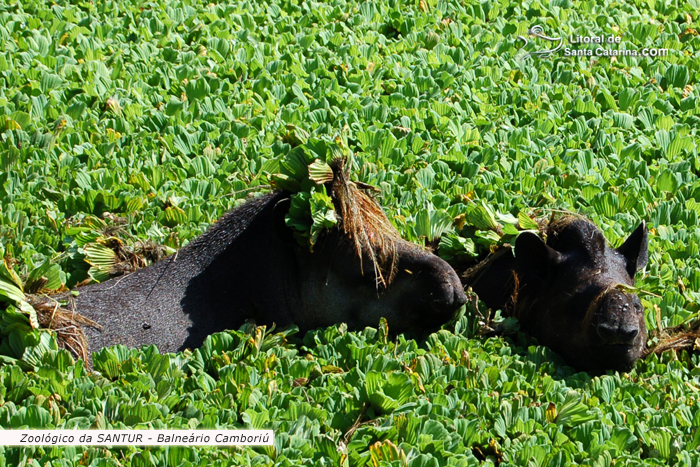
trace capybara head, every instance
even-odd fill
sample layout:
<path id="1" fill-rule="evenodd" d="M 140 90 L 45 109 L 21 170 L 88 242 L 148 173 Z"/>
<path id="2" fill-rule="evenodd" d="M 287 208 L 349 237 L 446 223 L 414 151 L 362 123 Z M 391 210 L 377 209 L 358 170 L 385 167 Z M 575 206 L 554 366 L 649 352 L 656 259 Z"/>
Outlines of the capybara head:
<path id="1" fill-rule="evenodd" d="M 433 330 L 451 319 L 455 313 L 466 301 L 466 296 L 457 275 L 447 263 L 435 255 L 399 238 L 395 239 L 395 258 L 392 272 L 384 271 L 381 277 L 381 268 L 373 268 L 372 258 L 364 252 L 361 262 L 352 246 L 340 233 L 326 236 L 312 254 L 303 250 L 299 251 L 299 262 L 302 274 L 301 281 L 303 308 L 301 316 L 297 316 L 295 321 L 302 329 L 329 325 L 344 322 L 352 329 L 376 326 L 382 316 L 386 318 L 390 331 L 397 332 Z"/>
<path id="2" fill-rule="evenodd" d="M 581 218 L 565 217 L 550 224 L 546 243 L 536 234 L 527 231 L 519 235 L 514 245 L 515 267 L 515 286 L 512 300 L 513 314 L 518 317 L 525 330 L 562 355 L 572 366 L 587 370 L 629 370 L 645 349 L 647 333 L 642 305 L 637 295 L 633 293 L 634 277 L 637 271 L 644 268 L 648 259 L 648 239 L 646 226 L 643 222 L 618 249 L 609 247 L 603 234 L 595 225 Z"/>
<path id="3" fill-rule="evenodd" d="M 312 253 L 303 247 L 296 252 L 303 276 L 301 281 L 303 312 L 293 320 L 303 328 L 324 326 L 344 321 L 352 328 L 376 326 L 382 316 L 387 319 L 390 330 L 398 333 L 407 331 L 433 329 L 449 320 L 466 301 L 466 296 L 458 276 L 449 264 L 437 256 L 401 238 L 378 204 L 353 182 L 349 181 L 341 165 L 335 172 L 334 180 L 329 187 L 340 221 L 339 226 L 322 238 Z"/>

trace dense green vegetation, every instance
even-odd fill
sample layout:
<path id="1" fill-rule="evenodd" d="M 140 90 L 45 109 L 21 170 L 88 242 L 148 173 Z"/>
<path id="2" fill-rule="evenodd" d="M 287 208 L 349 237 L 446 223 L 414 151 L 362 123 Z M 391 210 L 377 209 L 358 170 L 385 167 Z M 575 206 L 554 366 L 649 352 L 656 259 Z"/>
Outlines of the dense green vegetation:
<path id="1" fill-rule="evenodd" d="M 677 325 L 698 316 L 700 293 L 700 163 L 697 128 L 700 121 L 698 1 L 611 1 L 445 2 L 301 2 L 282 0 L 201 5 L 196 2 L 31 2 L 0 5 L 0 254 L 7 260 L 0 270 L 0 297 L 18 304 L 4 309 L 0 323 L 4 364 L 0 371 L 0 427 L 268 427 L 276 430 L 275 449 L 85 448 L 0 448 L 6 465 L 300 465 L 468 465 L 480 463 L 507 465 L 696 465 L 700 460 L 699 363 L 697 354 L 650 356 L 628 374 L 590 375 L 574 372 L 555 355 L 522 336 L 485 339 L 475 335 L 478 324 L 473 306 L 457 323 L 421 342 L 387 338 L 386 328 L 348 334 L 340 325 L 286 342 L 284 336 L 251 331 L 216 334 L 201 350 L 159 357 L 154 350 L 103 349 L 95 358 L 96 375 L 57 347 L 46 332 L 32 331 L 20 292 L 58 289 L 105 273 L 94 269 L 101 252 L 84 247 L 117 230 L 126 242 L 147 239 L 177 249 L 280 171 L 280 160 L 300 143 L 311 150 L 334 140 L 353 153 L 353 170 L 359 180 L 379 187 L 389 216 L 407 239 L 440 247 L 441 254 L 455 262 L 469 262 L 536 217 L 558 210 L 581 212 L 598 224 L 615 246 L 644 218 L 652 227 L 650 264 L 638 283 L 651 330 Z M 668 48 L 668 57 L 548 57 L 516 59 L 521 36 L 538 23 L 548 36 L 620 36 L 622 49 Z M 528 51 L 551 46 L 531 37 Z"/>

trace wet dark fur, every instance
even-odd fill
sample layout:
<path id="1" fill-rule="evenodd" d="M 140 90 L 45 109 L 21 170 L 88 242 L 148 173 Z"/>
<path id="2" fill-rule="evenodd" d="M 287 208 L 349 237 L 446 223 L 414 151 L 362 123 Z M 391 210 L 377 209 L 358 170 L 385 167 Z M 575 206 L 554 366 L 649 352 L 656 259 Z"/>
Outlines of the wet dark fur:
<path id="1" fill-rule="evenodd" d="M 101 325 L 102 329 L 83 326 L 88 338 L 90 352 L 116 343 L 132 347 L 154 344 L 163 352 L 172 352 L 199 346 L 210 333 L 237 328 L 249 318 L 260 324 L 296 324 L 303 330 L 344 322 L 352 328 L 377 325 L 381 316 L 387 318 L 390 329 L 397 332 L 441 324 L 449 320 L 466 299 L 458 278 L 452 268 L 436 256 L 397 237 L 383 240 L 392 242 L 392 282 L 384 288 L 376 286 L 380 281 L 370 266 L 373 262 L 370 252 L 362 251 L 364 269 L 352 240 L 342 229 L 335 229 L 320 239 L 313 254 L 298 244 L 283 221 L 289 205 L 289 194 L 275 193 L 259 196 L 226 214 L 206 232 L 175 254 L 147 268 L 94 285 L 79 288 L 79 295 L 72 299 L 71 309 Z"/>
<path id="2" fill-rule="evenodd" d="M 641 224 L 618 249 L 608 247 L 604 236 L 597 227 L 585 219 L 568 216 L 551 223 L 548 228 L 546 244 L 538 235 L 530 232 L 520 233 L 513 247 L 500 250 L 463 275 L 463 284 L 471 287 L 488 307 L 502 310 L 518 318 L 523 329 L 562 355 L 573 366 L 582 370 L 629 370 L 644 352 L 647 335 L 643 311 L 639 298 L 630 289 L 634 284 L 634 274 L 646 265 L 648 254 L 646 225 Z"/>

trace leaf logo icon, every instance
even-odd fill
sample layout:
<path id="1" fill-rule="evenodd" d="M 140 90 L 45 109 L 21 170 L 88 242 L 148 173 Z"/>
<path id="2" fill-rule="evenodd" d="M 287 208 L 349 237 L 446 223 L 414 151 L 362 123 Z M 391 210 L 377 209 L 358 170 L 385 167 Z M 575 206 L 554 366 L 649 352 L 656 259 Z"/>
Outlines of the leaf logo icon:
<path id="1" fill-rule="evenodd" d="M 546 57 L 560 50 L 563 46 L 563 38 L 561 37 L 557 38 L 545 36 L 543 28 L 539 25 L 535 25 L 527 30 L 528 36 L 533 36 L 551 42 L 559 42 L 555 48 L 535 51 L 525 52 L 525 47 L 529 44 L 529 39 L 524 36 L 518 35 L 516 39 L 524 41 L 523 47 L 519 49 L 518 53 L 516 55 L 517 60 L 521 61 L 530 56 Z"/>

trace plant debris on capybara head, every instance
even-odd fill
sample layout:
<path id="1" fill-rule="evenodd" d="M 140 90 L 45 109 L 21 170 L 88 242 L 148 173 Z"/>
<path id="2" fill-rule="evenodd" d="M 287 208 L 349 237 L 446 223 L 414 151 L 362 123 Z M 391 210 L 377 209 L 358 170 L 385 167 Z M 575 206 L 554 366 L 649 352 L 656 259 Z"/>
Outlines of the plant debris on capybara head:
<path id="1" fill-rule="evenodd" d="M 239 328 L 248 318 L 259 324 L 296 325 L 305 330 L 343 322 L 356 329 L 376 325 L 383 316 L 393 332 L 431 328 L 447 322 L 467 300 L 459 279 L 451 267 L 438 257 L 401 238 L 376 202 L 357 184 L 349 180 L 341 162 L 332 163 L 334 179 L 325 185 L 335 206 L 338 224 L 321 235 L 311 252 L 308 245 L 301 246 L 285 222 L 292 194 L 284 191 L 258 196 L 226 214 L 207 231 L 173 255 L 144 269 L 97 284 L 78 288 L 78 297 L 70 297 L 70 309 L 100 325 L 100 329 L 82 325 L 88 339 L 90 351 L 117 344 L 132 346 L 155 344 L 163 353 L 198 347 L 210 333 Z"/>
<path id="2" fill-rule="evenodd" d="M 628 371 L 644 353 L 647 336 L 644 313 L 640 300 L 633 291 L 634 277 L 637 271 L 644 268 L 648 259 L 648 240 L 646 224 L 642 223 L 617 249 L 609 247 L 603 234 L 595 225 L 583 218 L 572 216 L 564 216 L 551 222 L 546 229 L 546 243 L 537 233 L 523 232 L 517 238 L 513 247 L 502 249 L 465 273 L 462 283 L 471 287 L 488 307 L 502 310 L 518 318 L 524 330 L 563 356 L 570 365 L 582 370 L 611 370 Z"/>

